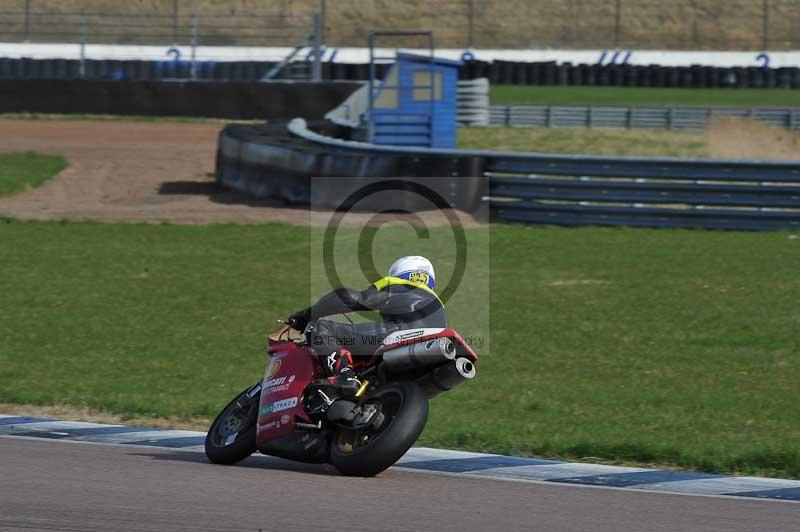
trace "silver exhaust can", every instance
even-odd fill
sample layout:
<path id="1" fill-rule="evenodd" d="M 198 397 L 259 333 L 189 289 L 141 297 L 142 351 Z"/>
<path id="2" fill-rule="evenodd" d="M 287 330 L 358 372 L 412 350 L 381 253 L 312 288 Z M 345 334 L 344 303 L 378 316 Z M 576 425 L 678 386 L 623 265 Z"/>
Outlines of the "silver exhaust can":
<path id="1" fill-rule="evenodd" d="M 388 371 L 392 373 L 398 373 L 443 364 L 456 358 L 456 351 L 453 341 L 448 338 L 437 338 L 423 342 L 414 343 L 387 351 L 383 354 L 383 363 Z"/>
<path id="2" fill-rule="evenodd" d="M 451 363 L 435 368 L 429 373 L 419 378 L 416 382 L 424 392 L 428 399 L 432 398 L 445 391 L 449 391 L 464 382 L 473 379 L 476 375 L 476 369 L 474 363 L 467 358 L 463 357 L 459 357 Z"/>

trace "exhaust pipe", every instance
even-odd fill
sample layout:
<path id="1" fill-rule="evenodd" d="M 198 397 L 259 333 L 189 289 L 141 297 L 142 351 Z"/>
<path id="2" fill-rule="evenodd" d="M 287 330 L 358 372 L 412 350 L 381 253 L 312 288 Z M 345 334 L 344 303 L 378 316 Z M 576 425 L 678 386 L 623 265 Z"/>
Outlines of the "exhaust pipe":
<path id="1" fill-rule="evenodd" d="M 476 374 L 476 368 L 472 361 L 464 357 L 459 357 L 453 362 L 436 368 L 416 381 L 423 391 L 428 399 L 431 399 L 445 391 L 449 391 L 467 380 L 473 379 Z"/>
<path id="2" fill-rule="evenodd" d="M 453 341 L 449 338 L 437 338 L 424 342 L 414 343 L 386 351 L 383 355 L 383 364 L 390 373 L 400 373 L 417 369 L 443 364 L 456 358 L 456 350 Z"/>

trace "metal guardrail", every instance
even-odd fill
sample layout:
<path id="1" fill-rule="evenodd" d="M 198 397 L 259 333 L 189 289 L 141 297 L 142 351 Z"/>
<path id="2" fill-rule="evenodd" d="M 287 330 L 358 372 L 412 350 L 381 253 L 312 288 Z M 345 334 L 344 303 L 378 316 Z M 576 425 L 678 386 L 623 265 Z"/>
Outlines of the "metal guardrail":
<path id="1" fill-rule="evenodd" d="M 337 151 L 348 150 L 373 153 L 375 157 L 406 154 L 409 158 L 434 155 L 450 157 L 454 167 L 467 168 L 487 178 L 487 187 L 483 201 L 491 207 L 495 220 L 569 226 L 583 225 L 761 230 L 800 230 L 800 162 L 578 156 L 529 153 L 429 149 L 382 146 L 330 138 L 309 130 L 303 120 L 293 120 L 288 129 L 293 135 Z"/>
<path id="2" fill-rule="evenodd" d="M 713 119 L 728 117 L 746 118 L 800 132 L 800 108 L 753 108 L 717 107 L 576 106 L 530 105 L 492 105 L 489 109 L 489 125 L 494 126 L 552 128 L 603 128 L 626 129 L 704 130 Z"/>

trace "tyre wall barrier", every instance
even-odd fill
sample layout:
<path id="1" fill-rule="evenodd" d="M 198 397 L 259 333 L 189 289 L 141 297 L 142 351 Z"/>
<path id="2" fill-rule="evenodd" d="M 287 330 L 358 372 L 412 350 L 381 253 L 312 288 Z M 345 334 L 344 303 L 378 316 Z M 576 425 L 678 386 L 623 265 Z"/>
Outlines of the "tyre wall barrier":
<path id="1" fill-rule="evenodd" d="M 536 85 L 610 86 L 694 88 L 800 88 L 800 67 L 736 67 L 636 65 L 622 64 L 581 64 L 546 62 L 516 62 L 495 60 L 491 62 L 479 61 L 466 62 L 460 69 L 460 79 L 488 78 L 491 84 Z M 0 58 L 0 79 L 72 79 L 143 80 L 188 79 L 192 78 L 192 63 L 188 61 L 85 60 L 82 76 L 80 61 L 59 59 Z M 211 61 L 195 62 L 195 75 L 197 79 L 221 81 L 256 81 L 261 79 L 275 63 L 254 61 L 221 62 Z M 322 63 L 323 80 L 369 80 L 369 64 L 330 63 Z M 387 65 L 379 63 L 376 67 L 380 78 Z"/>
<path id="2" fill-rule="evenodd" d="M 321 119 L 327 111 L 338 105 L 361 85 L 356 83 L 342 82 L 309 83 L 303 82 L 277 82 L 273 83 L 253 82 L 187 82 L 57 80 L 0 80 L 0 113 L 30 112 L 35 113 L 138 115 L 155 116 L 189 116 L 236 119 L 270 119 L 291 118 L 300 115 L 309 119 Z"/>
<path id="3" fill-rule="evenodd" d="M 328 189 L 326 198 L 311 198 L 311 189 L 324 189 L 325 177 L 351 176 L 350 188 L 369 183 L 371 179 L 389 177 L 421 179 L 423 183 L 434 183 L 430 176 L 448 176 L 452 192 L 442 193 L 454 207 L 469 211 L 488 204 L 494 220 L 525 223 L 570 226 L 584 225 L 759 230 L 800 230 L 800 162 L 788 162 L 597 157 L 507 152 L 451 150 L 380 146 L 348 140 L 346 131 L 324 126 L 309 128 L 302 119 L 288 123 L 266 126 L 228 125 L 220 135 L 216 177 L 220 183 L 262 197 L 272 197 L 295 203 L 338 207 L 347 191 Z M 366 208 L 386 209 L 382 202 Z"/>
<path id="4" fill-rule="evenodd" d="M 468 78 L 487 77 L 492 84 L 533 85 L 656 87 L 665 88 L 800 88 L 800 67 L 769 68 L 765 67 L 717 67 L 697 65 L 687 66 L 592 64 L 581 64 L 546 62 L 510 62 L 497 60 L 492 62 L 473 61 L 462 66 L 462 76 Z"/>
<path id="5" fill-rule="evenodd" d="M 217 183 L 262 198 L 279 199 L 291 204 L 335 209 L 345 205 L 351 193 L 364 186 L 388 177 L 401 177 L 405 180 L 418 180 L 446 200 L 452 207 L 471 212 L 479 207 L 485 180 L 475 166 L 475 160 L 468 155 L 431 154 L 414 157 L 382 150 L 334 149 L 289 133 L 286 122 L 262 125 L 236 124 L 226 126 L 219 135 L 216 169 Z M 374 195 L 352 207 L 356 210 L 394 210 L 413 211 L 431 209 L 431 203 L 418 195 L 392 193 Z M 349 130 L 326 122 L 317 126 L 328 135 L 347 136 Z M 325 177 L 338 179 L 326 181 Z"/>

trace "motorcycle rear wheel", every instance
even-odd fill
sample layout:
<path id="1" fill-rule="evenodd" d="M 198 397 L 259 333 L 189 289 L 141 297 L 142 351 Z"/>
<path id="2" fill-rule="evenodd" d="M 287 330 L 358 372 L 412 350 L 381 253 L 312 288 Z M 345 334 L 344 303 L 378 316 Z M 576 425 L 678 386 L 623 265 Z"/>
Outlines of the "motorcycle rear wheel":
<path id="1" fill-rule="evenodd" d="M 258 406 L 259 401 L 258 396 L 249 399 L 248 393 L 253 387 L 249 387 L 234 398 L 220 413 L 209 428 L 205 441 L 205 453 L 210 461 L 217 464 L 229 465 L 234 464 L 253 454 L 256 450 L 256 438 Z M 244 409 L 240 408 L 236 403 L 240 401 Z"/>
<path id="2" fill-rule="evenodd" d="M 429 407 L 428 401 L 420 388 L 412 382 L 395 382 L 381 387 L 370 395 L 367 400 L 380 402 L 383 419 L 379 426 L 374 425 L 358 430 L 339 429 L 334 436 L 330 448 L 330 462 L 345 476 L 374 476 L 388 468 L 401 458 L 416 441 L 423 430 L 427 420 Z"/>

